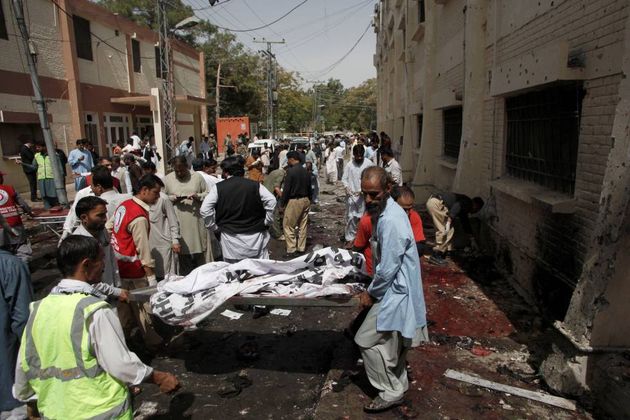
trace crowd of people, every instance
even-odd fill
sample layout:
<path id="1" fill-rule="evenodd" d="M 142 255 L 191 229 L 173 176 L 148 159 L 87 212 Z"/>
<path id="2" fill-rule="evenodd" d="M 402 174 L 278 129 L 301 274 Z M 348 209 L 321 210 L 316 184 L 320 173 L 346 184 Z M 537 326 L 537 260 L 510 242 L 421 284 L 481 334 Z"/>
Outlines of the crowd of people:
<path id="1" fill-rule="evenodd" d="M 434 264 L 445 264 L 445 254 L 451 250 L 455 217 L 462 220 L 465 231 L 471 233 L 467 217 L 483 207 L 483 200 L 453 193 L 434 193 L 426 203 L 436 229 L 435 248 L 428 247 L 412 189 L 404 185 L 401 169 L 387 134 L 336 136 L 297 144 L 281 143 L 248 149 L 245 137 L 235 144 L 226 136 L 222 155 L 213 136 L 204 138 L 196 148 L 193 137 L 182 141 L 170 163 L 171 173 L 159 174 L 156 167 L 161 158 L 155 148 L 135 134 L 125 143 L 116 144 L 110 157 L 99 157 L 85 140 L 79 140 L 67 159 L 75 179 L 76 197 L 67 216 L 58 246 L 57 262 L 63 278 L 46 297 L 29 305 L 33 298 L 28 267 L 20 259 L 29 245 L 19 212 L 31 214 L 31 207 L 0 177 L 0 219 L 5 238 L 0 257 L 1 289 L 0 320 L 5 332 L 0 337 L 8 350 L 0 359 L 0 411 L 24 410 L 23 402 L 36 399 L 40 415 L 51 418 L 130 417 L 130 394 L 140 382 L 154 382 L 165 392 L 176 390 L 180 383 L 173 375 L 151 369 L 129 350 L 130 339 L 142 343 L 141 350 L 153 355 L 167 350 L 172 342 L 157 330 L 149 304 L 130 301 L 131 290 L 151 286 L 172 275 L 186 275 L 200 265 L 219 260 L 232 263 L 248 258 L 268 259 L 270 238 L 285 242 L 285 260 L 306 254 L 310 211 L 318 203 L 320 172 L 327 183 L 344 186 L 346 210 L 342 242 L 347 249 L 363 253 L 372 282 L 360 299 L 366 315 L 355 336 L 369 380 L 381 393 L 364 409 L 378 412 L 400 404 L 408 386 L 405 368 L 406 349 L 428 339 L 419 257 L 427 253 Z M 49 159 L 42 145 L 26 143 L 21 163 L 26 176 L 33 173 L 45 206 L 55 205 Z M 34 146 L 32 160 L 27 152 Z"/>

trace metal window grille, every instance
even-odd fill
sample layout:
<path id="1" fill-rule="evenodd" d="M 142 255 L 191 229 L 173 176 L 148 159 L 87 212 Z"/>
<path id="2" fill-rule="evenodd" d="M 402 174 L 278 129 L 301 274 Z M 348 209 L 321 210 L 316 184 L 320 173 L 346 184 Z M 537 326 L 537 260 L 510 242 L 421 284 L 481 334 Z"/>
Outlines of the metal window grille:
<path id="1" fill-rule="evenodd" d="M 443 113 L 443 131 L 444 135 L 443 148 L 443 155 L 457 159 L 459 155 L 462 131 L 462 107 L 457 107 L 444 110 Z"/>
<path id="2" fill-rule="evenodd" d="M 155 46 L 154 50 L 155 54 L 155 60 L 156 78 L 164 78 L 165 72 L 163 68 L 161 59 L 160 50 L 159 46 Z"/>
<path id="3" fill-rule="evenodd" d="M 417 117 L 417 127 L 418 131 L 417 140 L 417 148 L 420 148 L 422 140 L 422 136 L 423 118 L 423 114 L 418 114 Z"/>
<path id="4" fill-rule="evenodd" d="M 421 23 L 425 21 L 425 0 L 418 0 L 418 23 Z"/>
<path id="5" fill-rule="evenodd" d="M 75 15 L 73 15 L 73 23 L 75 39 L 77 57 L 92 61 L 93 59 L 92 45 L 91 38 L 90 21 Z"/>
<path id="6" fill-rule="evenodd" d="M 136 74 L 141 72 L 141 66 L 140 47 L 140 43 L 136 39 L 132 39 L 131 42 L 132 48 L 132 52 L 133 70 Z"/>
<path id="7" fill-rule="evenodd" d="M 509 175 L 544 186 L 548 188 L 570 194 L 574 193 L 581 108 L 584 91 L 580 82 L 559 85 L 539 91 L 529 93 L 506 99 L 507 127 L 506 152 L 506 168 Z"/>
<path id="8" fill-rule="evenodd" d="M 8 35 L 5 17 L 2 1 L 0 1 L 0 38 L 8 40 Z"/>

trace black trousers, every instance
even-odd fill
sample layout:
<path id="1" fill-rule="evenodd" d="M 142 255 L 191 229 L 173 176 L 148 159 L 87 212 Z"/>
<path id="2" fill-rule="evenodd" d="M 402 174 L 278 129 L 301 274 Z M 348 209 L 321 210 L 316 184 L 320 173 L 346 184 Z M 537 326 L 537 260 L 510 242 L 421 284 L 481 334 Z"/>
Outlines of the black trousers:
<path id="1" fill-rule="evenodd" d="M 24 172 L 28 180 L 30 189 L 31 197 L 31 201 L 33 201 L 37 199 L 37 177 L 36 173 L 28 173 Z"/>

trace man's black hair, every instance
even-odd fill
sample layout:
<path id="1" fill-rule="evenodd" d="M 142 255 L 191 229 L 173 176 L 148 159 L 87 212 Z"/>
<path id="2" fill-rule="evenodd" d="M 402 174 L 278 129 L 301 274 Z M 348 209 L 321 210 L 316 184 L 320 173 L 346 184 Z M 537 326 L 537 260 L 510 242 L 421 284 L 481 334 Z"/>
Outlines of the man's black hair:
<path id="1" fill-rule="evenodd" d="M 396 184 L 396 185 L 393 186 L 391 190 L 390 195 L 394 201 L 396 201 L 401 197 L 406 196 L 410 197 L 415 200 L 415 195 L 412 189 L 406 186 L 400 186 Z"/>
<path id="2" fill-rule="evenodd" d="M 101 165 L 96 165 L 92 170 L 92 182 L 91 180 L 92 185 L 99 185 L 104 189 L 108 190 L 113 188 L 113 178 L 108 168 Z"/>
<path id="3" fill-rule="evenodd" d="M 83 214 L 86 214 L 97 206 L 102 205 L 106 206 L 107 202 L 99 197 L 93 196 L 88 196 L 80 199 L 77 203 L 75 210 L 76 216 L 80 219 Z"/>
<path id="4" fill-rule="evenodd" d="M 291 151 L 289 151 L 286 156 L 287 160 L 290 159 L 301 160 L 300 157 L 300 153 L 295 150 Z"/>
<path id="5" fill-rule="evenodd" d="M 225 159 L 221 162 L 221 167 L 222 171 L 232 176 L 244 176 L 245 171 L 244 166 L 244 161 L 241 155 L 236 156 L 232 156 Z"/>
<path id="6" fill-rule="evenodd" d="M 192 162 L 192 169 L 195 171 L 202 171 L 204 165 L 203 164 L 204 160 L 199 158 L 195 158 Z"/>
<path id="7" fill-rule="evenodd" d="M 477 210 L 483 208 L 484 204 L 485 204 L 483 199 L 482 198 L 477 196 L 478 197 L 474 197 L 472 200 L 473 205 L 476 206 Z"/>
<path id="8" fill-rule="evenodd" d="M 156 166 L 153 162 L 149 161 L 145 161 L 142 165 L 142 169 L 147 170 L 155 171 L 156 170 Z"/>
<path id="9" fill-rule="evenodd" d="M 62 241 L 57 251 L 57 262 L 58 268 L 64 277 L 68 277 L 74 274 L 79 263 L 86 258 L 94 261 L 99 255 L 100 244 L 95 238 L 86 236 L 75 235 L 71 235 Z"/>
<path id="10" fill-rule="evenodd" d="M 353 156 L 364 156 L 365 154 L 365 149 L 363 145 L 361 144 L 356 144 L 353 148 L 352 150 Z"/>
<path id="11" fill-rule="evenodd" d="M 391 156 L 389 157 L 394 157 L 394 154 L 391 148 L 387 147 L 380 149 L 380 154 L 382 155 Z"/>
<path id="12" fill-rule="evenodd" d="M 99 164 L 100 166 L 103 161 L 110 161 L 111 163 L 111 158 L 107 156 L 100 156 L 96 163 L 98 166 Z"/>
<path id="13" fill-rule="evenodd" d="M 180 155 L 173 157 L 171 162 L 173 166 L 180 164 L 182 164 L 188 166 L 188 162 L 185 156 L 181 155 Z"/>
<path id="14" fill-rule="evenodd" d="M 127 161 L 128 160 L 133 163 L 137 160 L 136 159 L 134 155 L 129 153 L 128 153 L 123 156 L 123 161 Z"/>
<path id="15" fill-rule="evenodd" d="M 210 159 L 204 159 L 203 162 L 203 167 L 210 167 L 215 166 L 217 165 L 217 161 L 213 158 L 208 158 Z"/>
<path id="16" fill-rule="evenodd" d="M 121 159 L 121 157 L 119 156 L 113 156 L 111 160 L 112 160 L 112 163 L 115 163 L 120 165 Z"/>
<path id="17" fill-rule="evenodd" d="M 152 189 L 158 186 L 163 187 L 164 187 L 164 184 L 160 178 L 155 175 L 151 174 L 147 174 L 147 175 L 142 176 L 139 181 L 138 188 L 140 190 L 145 187 L 151 189 Z"/>

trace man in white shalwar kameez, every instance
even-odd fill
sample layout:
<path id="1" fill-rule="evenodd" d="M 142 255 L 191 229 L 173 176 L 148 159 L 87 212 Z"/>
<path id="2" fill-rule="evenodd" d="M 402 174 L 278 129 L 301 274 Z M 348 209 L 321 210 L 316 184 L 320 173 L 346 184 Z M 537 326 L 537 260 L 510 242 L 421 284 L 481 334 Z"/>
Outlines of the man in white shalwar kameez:
<path id="1" fill-rule="evenodd" d="M 345 233 L 346 247 L 351 247 L 355 238 L 359 221 L 365 210 L 364 200 L 361 191 L 361 174 L 363 170 L 374 165 L 370 160 L 364 159 L 365 150 L 363 145 L 357 144 L 352 150 L 353 154 L 353 158 L 345 167 L 343 171 L 342 182 L 346 191 L 346 211 L 345 216 L 346 224 Z"/>
<path id="2" fill-rule="evenodd" d="M 175 275 L 178 271 L 178 260 L 177 255 L 181 250 L 181 246 L 179 242 L 180 236 L 179 223 L 173 205 L 167 195 L 161 192 L 158 200 L 155 204 L 150 206 L 149 217 L 150 222 L 149 241 L 151 248 L 151 254 L 155 261 L 155 273 L 157 281 L 163 279 L 168 275 Z"/>
<path id="3" fill-rule="evenodd" d="M 234 263 L 246 258 L 269 258 L 268 245 L 270 236 L 267 228 L 273 223 L 273 214 L 276 204 L 276 199 L 263 184 L 244 178 L 244 160 L 239 156 L 227 157 L 221 164 L 223 181 L 214 185 L 204 200 L 200 211 L 206 226 L 212 232 L 219 231 L 221 248 L 224 261 Z"/>

